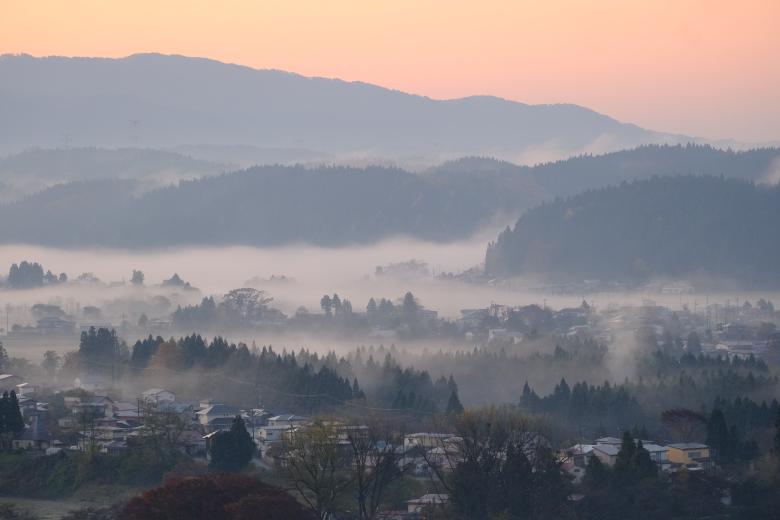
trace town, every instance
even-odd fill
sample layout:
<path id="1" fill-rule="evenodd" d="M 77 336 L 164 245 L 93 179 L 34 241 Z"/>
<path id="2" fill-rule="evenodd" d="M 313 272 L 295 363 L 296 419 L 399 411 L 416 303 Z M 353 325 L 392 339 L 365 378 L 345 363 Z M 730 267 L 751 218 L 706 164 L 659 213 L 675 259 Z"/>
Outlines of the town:
<path id="1" fill-rule="evenodd" d="M 437 518 L 479 507 L 509 508 L 518 516 L 539 507 L 598 517 L 614 505 L 605 490 L 652 478 L 657 494 L 691 492 L 717 515 L 746 506 L 739 485 L 755 468 L 772 464 L 780 419 L 775 368 L 780 362 L 779 314 L 770 300 L 667 308 L 645 298 L 641 304 L 612 305 L 601 309 L 583 299 L 578 307 L 554 309 L 544 304 L 463 309 L 455 319 L 440 318 L 435 310 L 427 310 L 410 292 L 396 301 L 372 298 L 362 312 L 337 295 L 321 297 L 321 312 L 287 318 L 257 289 L 242 289 L 174 311 L 171 323 L 204 323 L 257 333 L 300 330 L 367 345 L 344 353 L 284 350 L 192 335 L 167 339 L 133 327 L 140 339 L 128 345 L 114 328 L 96 327 L 89 320 L 100 308 L 72 317 L 53 304 L 36 304 L 17 313 L 42 316 L 28 341 L 69 340 L 80 326 L 78 349 L 63 354 L 48 349 L 38 365 L 0 350 L 6 460 L 2 471 L 5 493 L 22 496 L 66 496 L 91 481 L 150 487 L 168 475 L 205 475 L 212 470 L 250 472 L 287 490 L 312 514 L 321 518 Z M 494 487 L 509 477 L 529 480 L 528 498 L 514 505 L 486 498 L 496 490 L 474 488 L 469 479 L 483 479 Z M 543 504 L 534 504 L 532 480 L 545 473 L 558 494 Z M 494 381 L 486 381 L 472 370 L 481 365 L 492 372 Z M 56 485 L 43 472 L 65 475 Z M 489 517 L 491 511 L 474 509 L 472 517 Z M 8 340 L 21 333 L 17 325 L 8 331 Z M 70 330 L 48 324 L 68 322 Z"/>

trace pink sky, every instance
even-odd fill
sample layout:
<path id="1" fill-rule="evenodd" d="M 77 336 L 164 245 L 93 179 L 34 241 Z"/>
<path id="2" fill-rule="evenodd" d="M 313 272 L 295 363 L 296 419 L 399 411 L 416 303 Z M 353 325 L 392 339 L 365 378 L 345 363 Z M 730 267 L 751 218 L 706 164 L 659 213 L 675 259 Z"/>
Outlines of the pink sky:
<path id="1" fill-rule="evenodd" d="M 656 0 L 550 1 L 540 2 L 484 0 L 479 2 L 346 0 L 312 1 L 278 0 L 253 1 L 157 0 L 4 0 L 0 20 L 0 52 L 50 55 L 119 57 L 138 52 L 158 52 L 202 56 L 259 68 L 277 68 L 305 74 L 364 81 L 438 98 L 491 94 L 529 103 L 573 102 L 648 128 L 711 138 L 734 138 L 744 141 L 780 141 L 780 0 Z"/>

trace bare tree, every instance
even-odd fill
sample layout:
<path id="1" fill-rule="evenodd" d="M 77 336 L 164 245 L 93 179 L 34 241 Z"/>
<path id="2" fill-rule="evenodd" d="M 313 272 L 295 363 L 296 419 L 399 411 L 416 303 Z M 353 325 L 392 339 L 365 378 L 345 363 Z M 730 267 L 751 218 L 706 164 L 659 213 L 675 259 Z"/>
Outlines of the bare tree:
<path id="1" fill-rule="evenodd" d="M 158 453 L 169 452 L 176 448 L 186 425 L 181 415 L 152 401 L 139 400 L 140 419 L 142 424 L 141 435 L 143 439 L 143 445 L 154 448 Z"/>
<path id="2" fill-rule="evenodd" d="M 281 466 L 293 490 L 317 517 L 324 520 L 335 511 L 337 501 L 343 497 L 352 483 L 349 453 L 340 441 L 337 426 L 330 423 L 318 422 L 309 426 L 287 432 L 282 445 Z"/>
<path id="3" fill-rule="evenodd" d="M 694 410 L 682 408 L 664 410 L 661 415 L 661 422 L 673 438 L 679 442 L 691 442 L 702 438 L 706 435 L 707 422 L 707 418 L 702 414 Z"/>
<path id="4" fill-rule="evenodd" d="M 406 468 L 402 466 L 403 455 L 398 448 L 403 446 L 403 437 L 386 422 L 375 420 L 368 425 L 355 424 L 344 427 L 344 434 L 351 449 L 351 463 L 358 509 L 358 517 L 362 520 L 371 520 L 375 518 L 389 485 L 403 476 Z"/>

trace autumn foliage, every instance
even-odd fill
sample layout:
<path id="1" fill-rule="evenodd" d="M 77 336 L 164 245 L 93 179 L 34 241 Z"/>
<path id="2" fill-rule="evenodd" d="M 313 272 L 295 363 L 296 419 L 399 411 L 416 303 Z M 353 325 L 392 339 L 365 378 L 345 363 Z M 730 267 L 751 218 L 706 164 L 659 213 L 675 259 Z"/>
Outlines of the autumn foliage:
<path id="1" fill-rule="evenodd" d="M 148 491 L 130 500 L 119 516 L 119 520 L 211 520 L 215 519 L 238 520 L 268 520 L 311 519 L 310 514 L 293 498 L 282 490 L 245 475 L 219 473 L 192 477 L 176 477 L 168 479 L 162 486 Z"/>

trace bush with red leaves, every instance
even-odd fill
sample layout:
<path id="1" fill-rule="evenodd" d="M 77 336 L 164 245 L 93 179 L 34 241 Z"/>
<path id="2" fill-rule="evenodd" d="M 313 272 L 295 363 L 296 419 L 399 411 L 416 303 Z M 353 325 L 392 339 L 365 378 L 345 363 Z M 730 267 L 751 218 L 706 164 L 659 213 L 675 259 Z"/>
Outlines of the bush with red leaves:
<path id="1" fill-rule="evenodd" d="M 220 473 L 193 477 L 174 477 L 169 479 L 160 487 L 148 491 L 130 500 L 119 515 L 119 520 L 213 520 L 217 519 L 234 520 L 290 520 L 295 519 L 308 520 L 312 518 L 311 514 L 292 497 L 282 490 L 245 475 Z"/>

